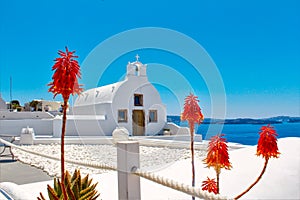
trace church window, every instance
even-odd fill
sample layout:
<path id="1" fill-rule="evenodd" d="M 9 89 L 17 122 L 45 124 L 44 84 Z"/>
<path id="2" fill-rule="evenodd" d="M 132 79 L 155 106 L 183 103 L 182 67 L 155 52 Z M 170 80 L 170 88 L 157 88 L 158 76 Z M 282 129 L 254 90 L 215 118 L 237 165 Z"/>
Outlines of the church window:
<path id="1" fill-rule="evenodd" d="M 134 106 L 143 106 L 143 95 L 141 94 L 134 94 Z"/>
<path id="2" fill-rule="evenodd" d="M 157 110 L 149 110 L 149 121 L 150 123 L 155 122 L 157 122 Z"/>
<path id="3" fill-rule="evenodd" d="M 127 114 L 127 109 L 121 109 L 119 110 L 118 111 L 118 122 L 127 122 L 128 121 Z"/>

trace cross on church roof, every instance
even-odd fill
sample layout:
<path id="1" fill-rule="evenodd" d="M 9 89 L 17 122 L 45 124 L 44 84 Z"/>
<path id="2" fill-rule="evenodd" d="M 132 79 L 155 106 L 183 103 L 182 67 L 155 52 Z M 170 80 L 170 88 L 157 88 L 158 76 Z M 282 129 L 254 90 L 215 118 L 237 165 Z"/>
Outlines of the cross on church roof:
<path id="1" fill-rule="evenodd" d="M 139 61 L 139 57 L 140 58 L 138 54 L 134 57 L 136 57 L 136 61 Z"/>

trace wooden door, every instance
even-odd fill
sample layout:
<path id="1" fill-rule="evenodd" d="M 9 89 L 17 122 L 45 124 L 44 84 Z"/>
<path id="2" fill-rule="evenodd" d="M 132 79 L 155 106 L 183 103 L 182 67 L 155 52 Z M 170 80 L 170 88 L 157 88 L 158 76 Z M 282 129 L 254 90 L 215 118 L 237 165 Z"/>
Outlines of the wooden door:
<path id="1" fill-rule="evenodd" d="M 133 136 L 141 136 L 145 135 L 145 115 L 143 110 L 133 110 L 132 115 L 132 122 Z"/>

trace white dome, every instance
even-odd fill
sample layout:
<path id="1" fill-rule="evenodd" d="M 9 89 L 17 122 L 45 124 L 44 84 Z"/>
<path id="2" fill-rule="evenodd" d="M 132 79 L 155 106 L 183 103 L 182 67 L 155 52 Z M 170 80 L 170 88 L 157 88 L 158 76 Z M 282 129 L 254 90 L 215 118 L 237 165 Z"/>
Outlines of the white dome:
<path id="1" fill-rule="evenodd" d="M 124 82 L 124 81 L 120 82 L 96 88 L 91 89 L 83 92 L 76 98 L 74 105 L 74 107 L 78 106 L 87 105 L 99 104 L 106 103 L 112 103 L 113 98 L 115 94 L 118 89 Z"/>

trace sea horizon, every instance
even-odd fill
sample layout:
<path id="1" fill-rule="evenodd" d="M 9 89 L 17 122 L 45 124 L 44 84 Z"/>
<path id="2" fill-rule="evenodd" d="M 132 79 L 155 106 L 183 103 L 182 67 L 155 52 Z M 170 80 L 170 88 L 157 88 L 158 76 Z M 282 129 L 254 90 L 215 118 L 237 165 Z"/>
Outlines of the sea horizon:
<path id="1" fill-rule="evenodd" d="M 294 122 L 281 121 L 281 123 L 277 122 L 278 123 L 267 123 L 269 121 L 264 119 L 261 121 L 266 123 L 224 123 L 226 124 L 220 123 L 204 123 L 195 126 L 195 130 L 196 134 L 201 135 L 203 140 L 209 140 L 211 136 L 218 134 L 224 134 L 224 138 L 226 138 L 227 142 L 237 143 L 245 145 L 256 145 L 259 137 L 260 127 L 270 124 L 274 127 L 278 135 L 277 138 L 294 137 L 300 137 L 300 121 Z M 172 117 L 168 115 L 168 121 L 174 123 L 179 126 L 188 127 L 188 123 L 185 121 L 180 121 L 180 116 L 176 116 L 173 121 L 171 121 Z M 287 117 L 285 115 L 285 119 L 292 118 L 293 117 Z M 296 117 L 298 121 L 300 118 Z M 280 119 L 280 117 L 277 118 Z M 267 118 L 270 119 L 272 118 Z"/>

